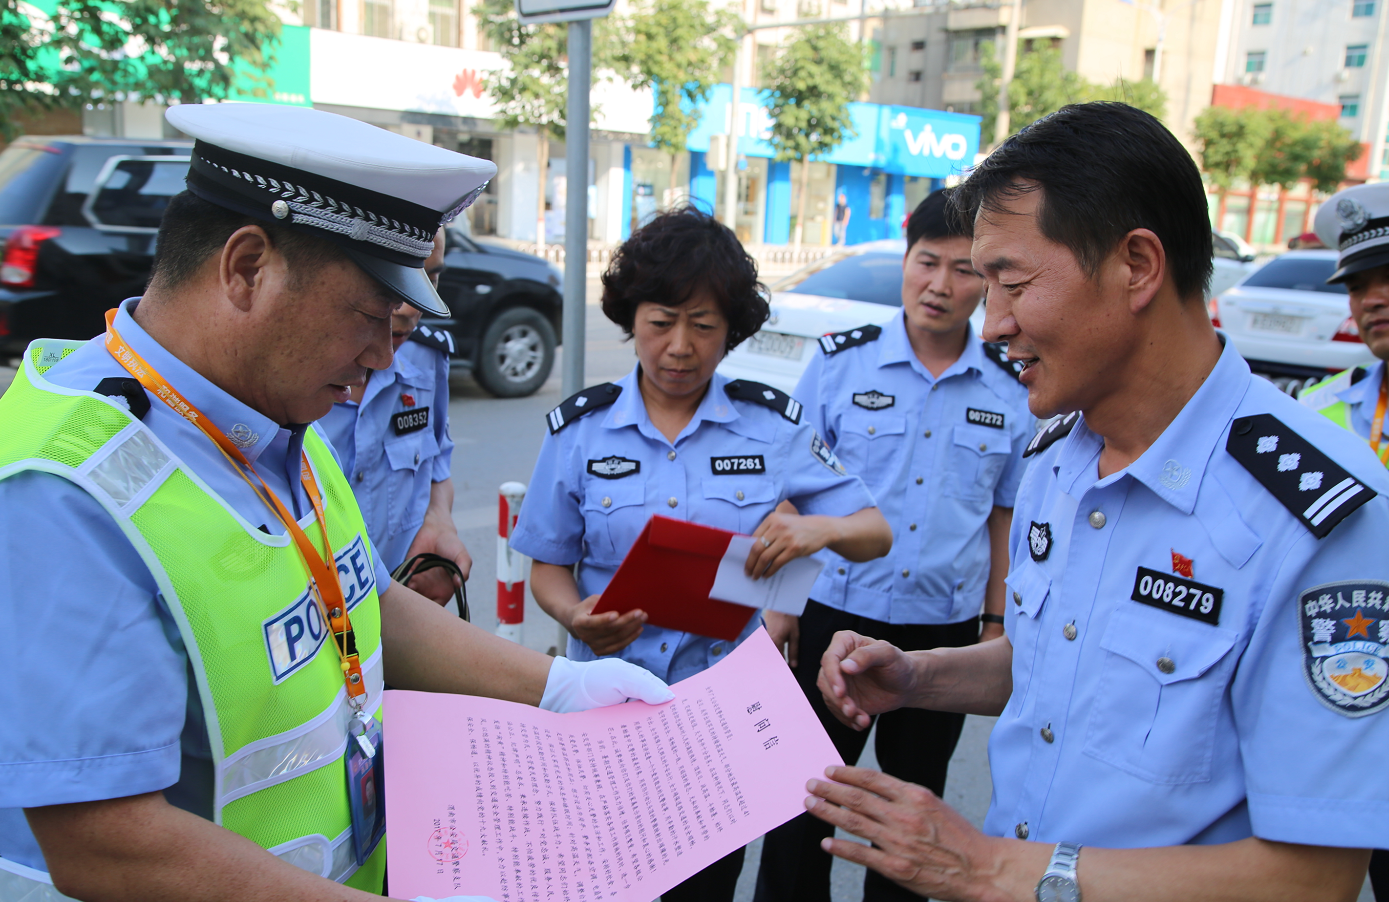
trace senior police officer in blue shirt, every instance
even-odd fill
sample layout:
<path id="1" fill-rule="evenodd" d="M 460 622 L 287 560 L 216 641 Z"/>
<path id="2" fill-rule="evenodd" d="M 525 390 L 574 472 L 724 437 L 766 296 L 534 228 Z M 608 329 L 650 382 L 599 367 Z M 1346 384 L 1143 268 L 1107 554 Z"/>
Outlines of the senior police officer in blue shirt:
<path id="1" fill-rule="evenodd" d="M 860 478 L 848 474 L 805 418 L 798 401 L 758 382 L 730 381 L 714 372 L 725 352 L 758 330 L 770 312 L 753 264 L 730 229 L 694 208 L 658 215 L 623 244 L 604 276 L 603 312 L 634 339 L 638 366 L 619 382 L 587 388 L 548 414 L 548 429 L 510 546 L 534 559 L 531 583 L 538 604 L 570 632 L 568 656 L 581 661 L 616 655 L 674 683 L 710 667 L 762 624 L 755 612 L 734 643 L 645 624 L 645 611 L 592 615 L 593 607 L 651 516 L 658 514 L 759 537 L 745 565 L 749 575 L 771 575 L 791 560 L 829 547 L 849 560 L 870 560 L 890 550 L 891 532 Z M 744 855 L 741 848 L 662 896 L 664 900 L 731 901 Z M 801 515 L 774 512 L 782 500 L 791 500 Z"/>
<path id="2" fill-rule="evenodd" d="M 806 415 L 850 472 L 861 474 L 894 531 L 892 554 L 866 563 L 853 563 L 829 551 L 819 553 L 826 563 L 799 623 L 799 681 L 845 762 L 857 761 L 868 735 L 839 723 L 824 706 L 815 684 L 819 660 L 836 632 L 845 629 L 888 640 L 903 650 L 966 646 L 1002 635 L 1008 540 L 1014 498 L 1024 470 L 1022 452 L 1035 431 L 1026 396 L 1004 347 L 984 345 L 974 334 L 969 321 L 983 294 L 983 280 L 970 263 L 971 240 L 947 209 L 949 190 L 938 190 L 924 199 L 908 220 L 902 291 L 903 314 L 883 326 L 866 326 L 821 338 L 821 353 L 810 363 L 793 395 L 804 404 Z M 877 718 L 876 759 L 884 772 L 943 795 L 948 765 L 964 723 L 964 713 L 904 709 Z M 831 826 L 806 814 L 772 831 L 764 841 L 756 900 L 829 900 L 831 858 L 820 849 L 820 841 L 834 832 Z M 865 873 L 864 900 L 908 898 L 912 894 L 873 871 Z"/>
<path id="3" fill-rule="evenodd" d="M 0 678 L 10 689 L 0 753 L 0 899 L 190 902 L 257 899 L 334 900 L 379 898 L 385 866 L 375 819 L 350 818 L 345 765 L 378 746 L 381 685 L 505 697 L 563 712 L 639 697 L 657 703 L 671 695 L 651 674 L 622 662 L 578 663 L 542 656 L 486 634 L 388 578 L 322 435 L 309 426 L 374 370 L 391 364 L 390 313 L 403 302 L 439 312 L 442 305 L 421 269 L 438 226 L 466 206 L 495 171 L 494 166 L 324 112 L 265 104 L 177 105 L 166 114 L 173 125 L 196 138 L 186 191 L 171 200 L 163 220 L 151 285 L 112 313 L 104 342 L 35 341 L 0 406 Z M 336 561 L 312 543 L 321 533 Z"/>
<path id="4" fill-rule="evenodd" d="M 440 568 L 417 573 L 405 584 L 442 605 L 448 602 L 471 569 L 472 561 L 452 519 L 454 489 L 451 479 L 452 441 L 449 430 L 449 360 L 453 342 L 449 333 L 420 325 L 422 310 L 403 304 L 392 314 L 391 333 L 394 355 L 390 366 L 371 373 L 364 385 L 351 385 L 348 400 L 337 403 L 319 423 L 334 447 L 366 521 L 373 544 L 391 573 L 420 553 L 436 554 L 457 564 L 461 575 L 455 576 Z M 435 288 L 444 265 L 445 236 L 441 229 L 423 269 Z"/>
<path id="5" fill-rule="evenodd" d="M 1389 526 L 1389 476 L 1360 441 L 1253 376 L 1233 348 L 1220 342 L 1201 303 L 1212 265 L 1205 191 L 1189 154 L 1154 117 L 1122 104 L 1068 106 L 1007 140 L 959 187 L 956 201 L 974 227 L 973 261 L 988 283 L 985 338 L 1007 341 L 1037 416 L 1064 415 L 1038 434 L 1015 506 L 1005 636 L 970 648 L 907 652 L 854 633 L 840 633 L 822 660 L 821 690 L 842 721 L 863 727 L 871 714 L 905 705 L 1000 715 L 989 745 L 994 796 L 981 833 L 927 790 L 866 769 L 834 768 L 810 784 L 809 810 L 877 845 L 827 839 L 828 851 L 869 866 L 924 895 L 951 900 L 1354 899 L 1364 879 L 1369 850 L 1389 839 L 1389 787 L 1373 764 L 1388 741 L 1389 565 L 1382 543 Z"/>

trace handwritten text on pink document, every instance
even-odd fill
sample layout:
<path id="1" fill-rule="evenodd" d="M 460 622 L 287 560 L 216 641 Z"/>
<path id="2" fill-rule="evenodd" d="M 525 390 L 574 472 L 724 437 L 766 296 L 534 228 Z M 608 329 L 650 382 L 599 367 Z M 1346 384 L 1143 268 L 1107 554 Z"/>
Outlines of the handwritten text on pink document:
<path id="1" fill-rule="evenodd" d="M 389 884 L 393 897 L 483 895 L 505 902 L 648 902 L 717 860 L 804 811 L 805 782 L 841 760 L 769 636 L 760 630 L 714 667 L 672 687 L 677 699 L 659 707 L 637 702 L 579 713 L 557 714 L 514 703 L 473 697 L 391 690 L 385 696 Z"/>

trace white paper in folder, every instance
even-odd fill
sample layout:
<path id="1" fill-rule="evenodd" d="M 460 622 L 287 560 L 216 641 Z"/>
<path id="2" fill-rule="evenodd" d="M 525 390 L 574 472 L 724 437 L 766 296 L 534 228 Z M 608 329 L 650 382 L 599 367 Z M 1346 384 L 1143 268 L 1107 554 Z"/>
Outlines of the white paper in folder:
<path id="1" fill-rule="evenodd" d="M 736 535 L 730 540 L 728 548 L 720 562 L 709 597 L 719 600 L 761 609 L 769 609 L 799 617 L 804 609 L 811 589 L 823 566 L 822 561 L 809 557 L 795 559 L 769 578 L 752 579 L 744 574 L 744 566 L 754 543 L 760 541 L 752 536 Z"/>

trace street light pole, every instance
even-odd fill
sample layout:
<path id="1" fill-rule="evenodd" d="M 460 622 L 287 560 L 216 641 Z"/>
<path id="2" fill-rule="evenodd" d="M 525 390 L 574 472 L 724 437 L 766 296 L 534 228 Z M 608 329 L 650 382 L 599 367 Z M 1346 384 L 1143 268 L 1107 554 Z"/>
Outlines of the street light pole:
<path id="1" fill-rule="evenodd" d="M 744 81 L 745 49 L 747 34 L 746 27 L 741 25 L 734 60 L 733 81 L 729 109 L 728 144 L 725 156 L 725 178 L 723 203 L 725 224 L 736 233 L 737 199 L 737 168 L 738 150 L 741 128 L 741 93 Z"/>
<path id="2" fill-rule="evenodd" d="M 566 212 L 564 290 L 562 314 L 562 343 L 564 349 L 562 371 L 562 396 L 569 397 L 584 388 L 588 184 L 590 99 L 592 50 L 592 20 L 586 19 L 568 22 L 568 84 L 566 130 Z"/>
<path id="3" fill-rule="evenodd" d="M 1009 85 L 1014 76 L 1017 56 L 1017 47 L 1022 5 L 1021 0 L 1012 0 L 1010 18 L 1005 30 L 1005 45 L 998 97 L 998 105 L 993 142 L 995 146 L 1002 143 L 1010 134 L 1010 108 Z"/>

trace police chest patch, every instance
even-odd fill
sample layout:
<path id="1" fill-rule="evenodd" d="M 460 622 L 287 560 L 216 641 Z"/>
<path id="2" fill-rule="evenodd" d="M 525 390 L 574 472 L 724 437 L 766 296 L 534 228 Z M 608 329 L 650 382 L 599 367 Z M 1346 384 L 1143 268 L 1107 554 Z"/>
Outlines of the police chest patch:
<path id="1" fill-rule="evenodd" d="M 1000 429 L 1005 428 L 1005 419 L 1004 414 L 972 408 L 966 408 L 966 419 L 968 423 Z"/>
<path id="2" fill-rule="evenodd" d="M 819 437 L 818 433 L 813 433 L 810 449 L 813 456 L 832 471 L 840 475 L 846 475 L 846 471 L 833 452 L 825 442 Z"/>
<path id="3" fill-rule="evenodd" d="M 423 407 L 393 414 L 393 427 L 396 435 L 401 435 L 421 430 L 428 426 L 429 416 L 429 407 Z"/>
<path id="4" fill-rule="evenodd" d="M 605 479 L 616 479 L 640 472 L 640 462 L 615 455 L 597 460 L 589 460 L 587 464 L 587 473 Z"/>
<path id="5" fill-rule="evenodd" d="M 895 396 L 885 394 L 875 390 L 867 392 L 853 394 L 852 401 L 854 405 L 870 410 L 878 410 L 892 407 L 895 403 Z"/>
<path id="6" fill-rule="evenodd" d="M 1138 566 L 1131 599 L 1138 602 L 1212 625 L 1218 625 L 1224 590 L 1187 579 Z"/>
<path id="7" fill-rule="evenodd" d="M 1349 717 L 1359 717 L 1378 712 L 1389 704 L 1389 600 L 1389 583 L 1377 581 L 1339 581 L 1310 588 L 1301 593 L 1297 609 L 1303 646 L 1303 670 L 1309 686 L 1320 701 L 1336 712 Z"/>
<path id="8" fill-rule="evenodd" d="M 1036 562 L 1042 562 L 1046 560 L 1049 554 L 1052 539 L 1049 523 L 1039 523 L 1032 521 L 1030 525 L 1028 537 L 1030 556 Z"/>
<path id="9" fill-rule="evenodd" d="M 305 591 L 283 610 L 263 622 L 263 638 L 274 683 L 279 684 L 314 658 L 329 633 L 314 597 L 306 586 Z M 343 549 L 335 555 L 335 563 L 349 613 L 376 588 L 373 561 L 362 538 L 359 534 Z"/>
<path id="10" fill-rule="evenodd" d="M 745 455 L 743 456 L 710 457 L 711 470 L 714 475 L 758 474 L 767 472 L 763 455 Z"/>

